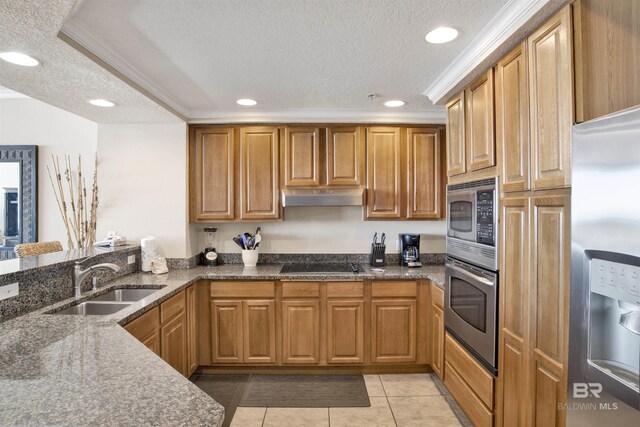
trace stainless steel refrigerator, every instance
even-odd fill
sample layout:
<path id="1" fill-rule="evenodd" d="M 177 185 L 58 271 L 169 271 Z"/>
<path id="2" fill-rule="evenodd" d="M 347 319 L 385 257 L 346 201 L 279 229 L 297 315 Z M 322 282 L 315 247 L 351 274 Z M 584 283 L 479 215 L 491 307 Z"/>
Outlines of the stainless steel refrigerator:
<path id="1" fill-rule="evenodd" d="M 640 426 L 640 405 L 639 382 L 640 360 L 640 105 L 611 115 L 574 126 L 573 135 L 571 246 L 571 276 L 568 393 L 566 412 L 568 426 Z"/>

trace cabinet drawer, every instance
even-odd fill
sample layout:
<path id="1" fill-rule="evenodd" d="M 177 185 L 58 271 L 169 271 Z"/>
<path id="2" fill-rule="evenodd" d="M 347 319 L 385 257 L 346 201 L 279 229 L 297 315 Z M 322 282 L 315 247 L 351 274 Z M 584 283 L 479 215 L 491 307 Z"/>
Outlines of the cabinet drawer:
<path id="1" fill-rule="evenodd" d="M 484 405 L 491 409 L 493 408 L 493 377 L 471 356 L 464 349 L 455 339 L 446 333 L 445 352 L 445 359 L 446 363 L 451 365 L 460 375 L 468 386 L 484 403 Z M 445 373 L 446 380 L 448 373 Z"/>
<path id="2" fill-rule="evenodd" d="M 432 304 L 433 304 L 443 309 L 444 307 L 444 289 L 437 285 L 433 283 L 431 285 L 431 290 Z"/>
<path id="3" fill-rule="evenodd" d="M 275 282 L 220 282 L 211 282 L 210 295 L 213 298 L 250 298 L 254 297 L 271 298 L 275 297 Z"/>
<path id="4" fill-rule="evenodd" d="M 155 307 L 146 313 L 140 316 L 124 326 L 128 332 L 139 340 L 142 340 L 151 334 L 155 332 L 157 333 L 160 323 L 159 308 Z"/>
<path id="5" fill-rule="evenodd" d="M 372 283 L 372 297 L 376 298 L 379 297 L 417 297 L 417 282 L 413 281 L 379 281 Z"/>
<path id="6" fill-rule="evenodd" d="M 327 297 L 331 298 L 334 297 L 360 298 L 364 297 L 364 287 L 363 282 L 327 282 Z"/>
<path id="7" fill-rule="evenodd" d="M 297 282 L 282 282 L 282 294 L 283 298 L 314 297 L 320 297 L 320 287 L 319 282 L 295 281 Z"/>
<path id="8" fill-rule="evenodd" d="M 446 387 L 473 424 L 474 426 L 483 427 L 489 427 L 493 425 L 493 415 L 492 411 L 488 409 L 463 379 L 455 368 L 447 362 L 445 364 L 445 378 L 444 382 Z"/>
<path id="9" fill-rule="evenodd" d="M 170 319 L 179 313 L 184 312 L 186 303 L 185 294 L 184 290 L 178 294 L 164 302 L 160 306 L 160 322 L 163 324 Z"/>

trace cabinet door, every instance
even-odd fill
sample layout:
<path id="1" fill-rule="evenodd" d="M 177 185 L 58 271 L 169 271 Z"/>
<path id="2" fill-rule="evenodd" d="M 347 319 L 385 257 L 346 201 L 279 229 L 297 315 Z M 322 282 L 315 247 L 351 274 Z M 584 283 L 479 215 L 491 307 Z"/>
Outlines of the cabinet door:
<path id="1" fill-rule="evenodd" d="M 527 197 L 508 197 L 501 201 L 500 219 L 500 234 L 501 239 L 500 250 L 502 254 L 500 270 L 499 314 L 498 343 L 498 389 L 496 406 L 497 424 L 501 426 L 526 425 L 527 410 L 531 401 L 527 390 L 528 378 L 527 359 L 529 332 L 529 298 L 528 289 L 530 265 L 529 260 L 529 203 Z"/>
<path id="2" fill-rule="evenodd" d="M 398 300 L 376 300 L 372 301 L 371 319 L 372 323 L 372 363 L 391 363 L 414 362 L 416 358 L 416 300 L 396 299 Z"/>
<path id="3" fill-rule="evenodd" d="M 186 304 L 187 326 L 188 373 L 189 376 L 198 368 L 198 342 L 197 335 L 198 331 L 197 322 L 198 317 L 197 312 L 196 285 L 193 285 L 186 289 Z"/>
<path id="4" fill-rule="evenodd" d="M 364 362 L 364 301 L 351 301 L 329 300 L 327 304 L 327 357 L 328 363 L 339 364 L 360 364 Z"/>
<path id="5" fill-rule="evenodd" d="M 565 415 L 559 408 L 559 404 L 566 404 L 568 335 L 570 252 L 570 198 L 569 191 L 565 190 L 562 195 L 535 196 L 531 201 L 531 276 L 530 280 L 531 350 L 533 370 L 532 376 L 533 382 L 532 395 L 535 399 L 534 425 L 564 425 Z"/>
<path id="6" fill-rule="evenodd" d="M 466 164 L 465 159 L 466 155 L 465 132 L 464 92 L 449 101 L 446 106 L 446 124 L 447 134 L 446 138 L 447 150 L 447 176 L 453 176 L 466 173 Z"/>
<path id="7" fill-rule="evenodd" d="M 240 130 L 240 186 L 241 190 L 240 215 L 242 220 L 269 219 L 280 219 L 279 163 L 279 144 L 278 129 L 274 127 L 247 127 Z"/>
<path id="8" fill-rule="evenodd" d="M 159 356 L 161 355 L 160 342 L 160 324 L 159 307 L 155 307 L 146 313 L 133 320 L 124 327 L 127 332 L 128 332 Z"/>
<path id="9" fill-rule="evenodd" d="M 185 316 L 183 312 L 161 326 L 161 355 L 164 360 L 184 376 L 188 376 L 187 343 L 187 328 Z"/>
<path id="10" fill-rule="evenodd" d="M 320 186 L 320 149 L 319 128 L 307 127 L 288 127 L 285 129 L 284 150 L 284 185 L 289 187 L 304 186 Z"/>
<path id="11" fill-rule="evenodd" d="M 160 335 L 158 330 L 152 334 L 148 336 L 141 340 L 144 345 L 152 351 L 159 356 L 161 356 Z"/>
<path id="12" fill-rule="evenodd" d="M 367 219 L 378 219 L 401 218 L 402 183 L 401 176 L 401 137 L 399 128 L 385 127 L 377 127 L 367 129 Z"/>
<path id="13" fill-rule="evenodd" d="M 408 202 L 407 217 L 411 219 L 438 219 L 442 215 L 441 202 L 443 190 L 441 172 L 441 146 L 440 129 L 434 128 L 412 128 L 407 130 L 408 182 Z"/>
<path id="14" fill-rule="evenodd" d="M 244 358 L 244 363 L 275 363 L 275 306 L 273 300 L 247 300 L 243 302 Z"/>
<path id="15" fill-rule="evenodd" d="M 439 307 L 433 303 L 432 308 L 432 368 L 437 375 L 443 380 L 444 366 L 444 316 L 442 308 Z"/>
<path id="16" fill-rule="evenodd" d="M 360 127 L 337 127 L 327 129 L 327 186 L 356 186 L 364 184 L 364 144 L 363 129 Z"/>
<path id="17" fill-rule="evenodd" d="M 319 340 L 320 318 L 319 314 L 320 304 L 318 300 L 309 300 L 305 301 L 283 301 L 282 306 L 282 331 L 283 351 L 282 356 L 284 364 L 315 364 L 319 363 Z"/>
<path id="18" fill-rule="evenodd" d="M 572 111 L 572 64 L 570 37 L 571 33 L 569 7 L 565 7 L 528 38 L 530 100 L 531 156 L 532 190 L 566 187 L 570 185 L 571 171 L 571 129 L 573 120 Z"/>
<path id="19" fill-rule="evenodd" d="M 234 184 L 235 166 L 234 130 L 230 128 L 204 127 L 197 127 L 190 143 L 190 213 L 191 221 L 204 221 L 233 219 L 235 212 Z"/>
<path id="20" fill-rule="evenodd" d="M 212 363 L 243 363 L 243 340 L 242 317 L 242 301 L 215 300 L 211 302 L 211 315 L 212 325 L 211 329 L 212 337 Z"/>
<path id="21" fill-rule="evenodd" d="M 465 90 L 465 96 L 466 108 L 465 115 L 467 159 L 468 171 L 474 171 L 490 167 L 495 166 L 494 110 L 493 69 L 489 69 L 487 72 L 475 81 Z"/>
<path id="22" fill-rule="evenodd" d="M 499 157 L 502 166 L 501 181 L 503 192 L 522 191 L 529 189 L 529 138 L 528 91 L 526 49 L 526 44 L 522 43 L 500 61 L 495 68 L 496 134 L 496 144 L 500 153 Z"/>

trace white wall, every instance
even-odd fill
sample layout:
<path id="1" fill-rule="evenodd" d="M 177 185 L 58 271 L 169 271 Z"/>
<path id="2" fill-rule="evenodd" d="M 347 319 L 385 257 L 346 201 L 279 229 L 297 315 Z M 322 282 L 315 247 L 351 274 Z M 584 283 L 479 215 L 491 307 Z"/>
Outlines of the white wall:
<path id="1" fill-rule="evenodd" d="M 62 155 L 68 154 L 77 158 L 78 153 L 83 157 L 83 172 L 88 178 L 92 176 L 94 158 L 97 147 L 97 124 L 73 114 L 36 100 L 28 99 L 0 99 L 0 145 L 38 145 L 38 241 L 59 240 L 66 248 L 67 236 L 46 171 L 46 165 L 51 165 L 51 154 Z M 73 161 L 74 171 L 77 159 Z M 90 186 L 90 179 L 86 184 Z"/>
<path id="2" fill-rule="evenodd" d="M 212 224 L 217 228 L 218 251 L 222 253 L 240 252 L 240 248 L 231 240 L 235 235 L 245 232 L 255 233 L 256 226 L 260 226 L 263 239 L 260 245 L 261 252 L 266 253 L 369 253 L 373 235 L 377 230 L 379 239 L 383 231 L 387 234 L 386 247 L 387 253 L 398 253 L 398 233 L 421 234 L 421 253 L 443 253 L 445 248 L 446 221 L 362 221 L 362 207 L 285 207 L 285 221 L 279 222 Z M 204 224 L 191 224 L 191 231 L 198 237 L 199 251 L 204 247 Z"/>
<path id="3" fill-rule="evenodd" d="M 130 241 L 139 243 L 140 238 L 149 235 L 155 235 L 159 254 L 168 257 L 187 257 L 192 255 L 188 230 L 187 199 L 187 123 L 172 124 L 98 124 L 98 137 L 100 202 L 98 217 L 98 239 L 105 238 L 107 230 L 115 230 Z"/>

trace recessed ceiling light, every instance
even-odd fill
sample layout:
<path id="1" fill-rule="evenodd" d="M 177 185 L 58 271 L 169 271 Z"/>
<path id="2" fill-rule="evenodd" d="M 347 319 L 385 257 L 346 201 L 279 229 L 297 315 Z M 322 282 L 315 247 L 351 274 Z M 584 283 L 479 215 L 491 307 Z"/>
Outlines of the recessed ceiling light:
<path id="1" fill-rule="evenodd" d="M 405 102 L 401 100 L 391 100 L 384 103 L 385 106 L 394 108 L 396 107 L 400 107 L 406 104 L 405 103 Z"/>
<path id="2" fill-rule="evenodd" d="M 427 34 L 425 38 L 427 42 L 434 44 L 439 44 L 448 42 L 454 40 L 458 35 L 458 31 L 452 28 L 448 27 L 438 27 Z"/>
<path id="3" fill-rule="evenodd" d="M 115 104 L 113 102 L 103 99 L 95 99 L 93 100 L 89 100 L 88 102 L 93 105 L 101 107 L 113 107 Z"/>
<path id="4" fill-rule="evenodd" d="M 25 54 L 17 52 L 4 52 L 0 54 L 0 58 L 10 63 L 23 66 L 27 66 L 31 67 L 39 65 L 39 61 Z"/>
<path id="5" fill-rule="evenodd" d="M 257 104 L 257 101 L 256 101 L 252 99 L 239 99 L 235 102 L 237 102 L 237 104 L 244 106 L 253 106 Z"/>

